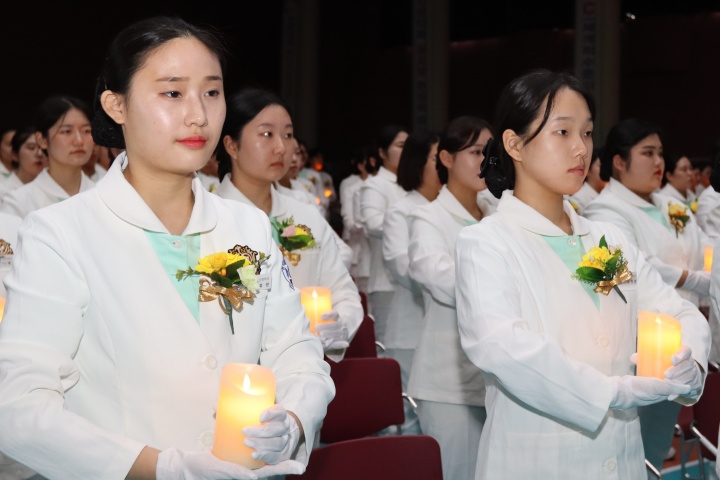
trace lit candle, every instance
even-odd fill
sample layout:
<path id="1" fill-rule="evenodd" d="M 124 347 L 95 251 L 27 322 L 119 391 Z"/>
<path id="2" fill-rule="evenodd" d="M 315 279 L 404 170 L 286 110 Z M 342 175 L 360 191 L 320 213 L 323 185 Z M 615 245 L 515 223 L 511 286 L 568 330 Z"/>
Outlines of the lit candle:
<path id="1" fill-rule="evenodd" d="M 713 256 L 713 252 L 714 248 L 710 246 L 705 246 L 704 249 L 704 270 L 708 272 L 712 271 Z"/>
<path id="2" fill-rule="evenodd" d="M 2 322 L 6 300 L 4 297 L 0 297 L 0 322 Z"/>
<path id="3" fill-rule="evenodd" d="M 648 311 L 639 311 L 638 326 L 637 357 L 637 376 L 653 377 L 664 379 L 664 372 L 672 366 L 671 357 L 681 348 L 681 325 L 676 319 L 670 316 Z"/>
<path id="4" fill-rule="evenodd" d="M 312 333 L 316 333 L 316 325 L 324 323 L 330 323 L 333 321 L 326 321 L 321 319 L 322 314 L 332 310 L 332 299 L 331 292 L 329 288 L 314 286 L 301 288 L 301 302 L 305 310 L 310 322 L 310 329 Z"/>
<path id="5" fill-rule="evenodd" d="M 243 428 L 260 424 L 260 413 L 275 404 L 276 380 L 271 370 L 260 365 L 232 363 L 224 366 L 222 371 L 215 427 L 214 443 L 212 453 L 219 459 L 239 464 L 248 468 L 255 469 L 264 466 L 265 462 L 252 459 L 251 455 L 254 450 L 244 444 L 245 437 L 242 433 Z"/>

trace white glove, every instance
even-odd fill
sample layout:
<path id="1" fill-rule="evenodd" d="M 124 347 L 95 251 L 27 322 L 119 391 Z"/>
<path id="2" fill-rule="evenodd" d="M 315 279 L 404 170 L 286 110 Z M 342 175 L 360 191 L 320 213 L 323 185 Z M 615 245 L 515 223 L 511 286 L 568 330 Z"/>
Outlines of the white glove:
<path id="1" fill-rule="evenodd" d="M 323 345 L 323 350 L 333 350 L 344 349 L 349 346 L 349 335 L 348 330 L 344 321 L 340 319 L 337 311 L 332 310 L 322 314 L 321 319 L 326 321 L 331 320 L 335 321 L 328 323 L 317 323 L 316 330 Z"/>
<path id="2" fill-rule="evenodd" d="M 688 271 L 687 277 L 681 288 L 694 291 L 696 293 L 701 296 L 709 296 L 711 273 L 701 270 Z"/>
<path id="3" fill-rule="evenodd" d="M 218 480 L 231 479 L 244 480 L 261 478 L 252 470 L 234 463 L 221 460 L 214 456 L 209 450 L 188 452 L 174 448 L 170 448 L 161 451 L 158 457 L 156 469 L 156 480 Z"/>
<path id="4" fill-rule="evenodd" d="M 652 377 L 642 377 L 626 375 L 609 377 L 610 381 L 612 400 L 611 398 L 610 409 L 628 409 L 653 404 L 665 400 L 672 400 L 678 397 L 687 395 L 690 391 L 690 386 Z"/>
<path id="5" fill-rule="evenodd" d="M 699 395 L 703 385 L 703 375 L 699 366 L 692 356 L 692 352 L 690 347 L 683 345 L 671 358 L 672 366 L 664 374 L 666 379 L 674 383 L 683 384 L 689 386 L 691 390 L 687 396 L 690 397 L 695 397 Z M 676 398 L 668 398 L 673 401 Z"/>
<path id="6" fill-rule="evenodd" d="M 243 428 L 242 433 L 246 436 L 245 444 L 256 451 L 251 455 L 253 459 L 264 461 L 269 464 L 274 465 L 290 459 L 300 440 L 299 427 L 295 420 L 285 409 L 282 405 L 276 404 L 262 412 L 260 416 L 261 425 Z"/>

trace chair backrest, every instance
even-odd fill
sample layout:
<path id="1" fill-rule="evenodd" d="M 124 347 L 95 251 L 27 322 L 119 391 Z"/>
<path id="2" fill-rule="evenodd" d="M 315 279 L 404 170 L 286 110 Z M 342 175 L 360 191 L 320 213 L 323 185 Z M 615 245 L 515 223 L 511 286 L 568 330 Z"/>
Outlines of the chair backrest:
<path id="1" fill-rule="evenodd" d="M 697 403 L 693 405 L 694 421 L 695 427 L 706 437 L 717 445 L 718 439 L 717 437 L 720 423 L 720 373 L 709 372 L 707 376 L 703 393 L 701 397 Z M 702 451 L 703 458 L 714 460 L 714 456 L 703 446 Z"/>
<path id="2" fill-rule="evenodd" d="M 335 443 L 313 450 L 306 472 L 301 476 L 287 476 L 288 479 L 295 478 L 310 480 L 442 480 L 442 469 L 439 444 L 433 438 L 425 435 L 403 435 L 399 436 L 371 437 Z"/>
<path id="3" fill-rule="evenodd" d="M 393 425 L 401 425 L 404 421 L 404 408 L 399 364 L 394 359 L 384 358 L 358 358 L 346 360 L 331 365 L 331 376 L 336 386 L 336 396 L 330 404 L 322 426 L 320 439 L 323 444 L 365 437 Z"/>
<path id="4" fill-rule="evenodd" d="M 376 340 L 374 326 L 374 321 L 367 315 L 365 315 L 361 324 L 346 351 L 344 358 L 372 358 L 377 357 L 377 349 L 375 341 Z"/>

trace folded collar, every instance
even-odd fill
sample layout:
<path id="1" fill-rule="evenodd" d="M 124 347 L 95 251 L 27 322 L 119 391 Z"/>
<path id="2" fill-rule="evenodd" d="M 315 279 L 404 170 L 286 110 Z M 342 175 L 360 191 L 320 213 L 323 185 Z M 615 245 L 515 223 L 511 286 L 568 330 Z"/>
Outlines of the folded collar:
<path id="1" fill-rule="evenodd" d="M 560 236 L 568 236 L 568 234 L 555 224 L 531 207 L 515 197 L 511 191 L 505 191 L 502 196 L 499 203 L 497 212 L 509 218 L 512 222 L 517 224 L 527 230 L 540 235 L 557 237 Z M 573 235 L 581 236 L 589 234 L 589 227 L 586 219 L 578 216 L 571 204 L 567 201 L 563 201 L 563 210 L 569 217 L 573 231 Z"/>

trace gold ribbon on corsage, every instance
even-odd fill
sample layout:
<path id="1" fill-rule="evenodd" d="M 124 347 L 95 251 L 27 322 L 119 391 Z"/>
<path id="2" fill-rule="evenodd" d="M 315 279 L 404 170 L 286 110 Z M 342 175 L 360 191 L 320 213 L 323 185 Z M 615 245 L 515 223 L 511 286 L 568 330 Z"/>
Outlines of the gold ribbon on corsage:
<path id="1" fill-rule="evenodd" d="M 677 233 L 683 233 L 684 231 L 685 223 L 680 219 L 673 216 L 670 216 L 670 224 L 675 228 Z"/>
<path id="2" fill-rule="evenodd" d="M 220 306 L 224 313 L 229 316 L 229 319 L 232 333 L 234 334 L 234 326 L 232 316 L 232 309 L 239 310 L 243 307 L 243 300 L 252 300 L 255 298 L 254 294 L 244 287 L 238 288 L 229 288 L 223 287 L 212 282 L 205 278 L 200 279 L 199 301 L 206 302 L 217 299 Z"/>
<path id="3" fill-rule="evenodd" d="M 279 249 L 283 255 L 288 261 L 288 262 L 294 266 L 297 266 L 301 259 L 301 255 L 298 253 L 294 253 L 290 252 L 282 246 L 279 246 Z"/>
<path id="4" fill-rule="evenodd" d="M 611 280 L 604 280 L 597 282 L 596 286 L 593 290 L 597 293 L 600 293 L 606 296 L 609 295 L 610 291 L 618 285 L 626 282 L 632 279 L 633 273 L 625 266 L 615 274 Z M 625 301 L 625 298 L 618 289 L 617 290 L 618 292 Z"/>
<path id="5" fill-rule="evenodd" d="M 13 255 L 13 251 L 10 243 L 2 239 L 0 239 L 0 257 L 2 256 Z"/>

